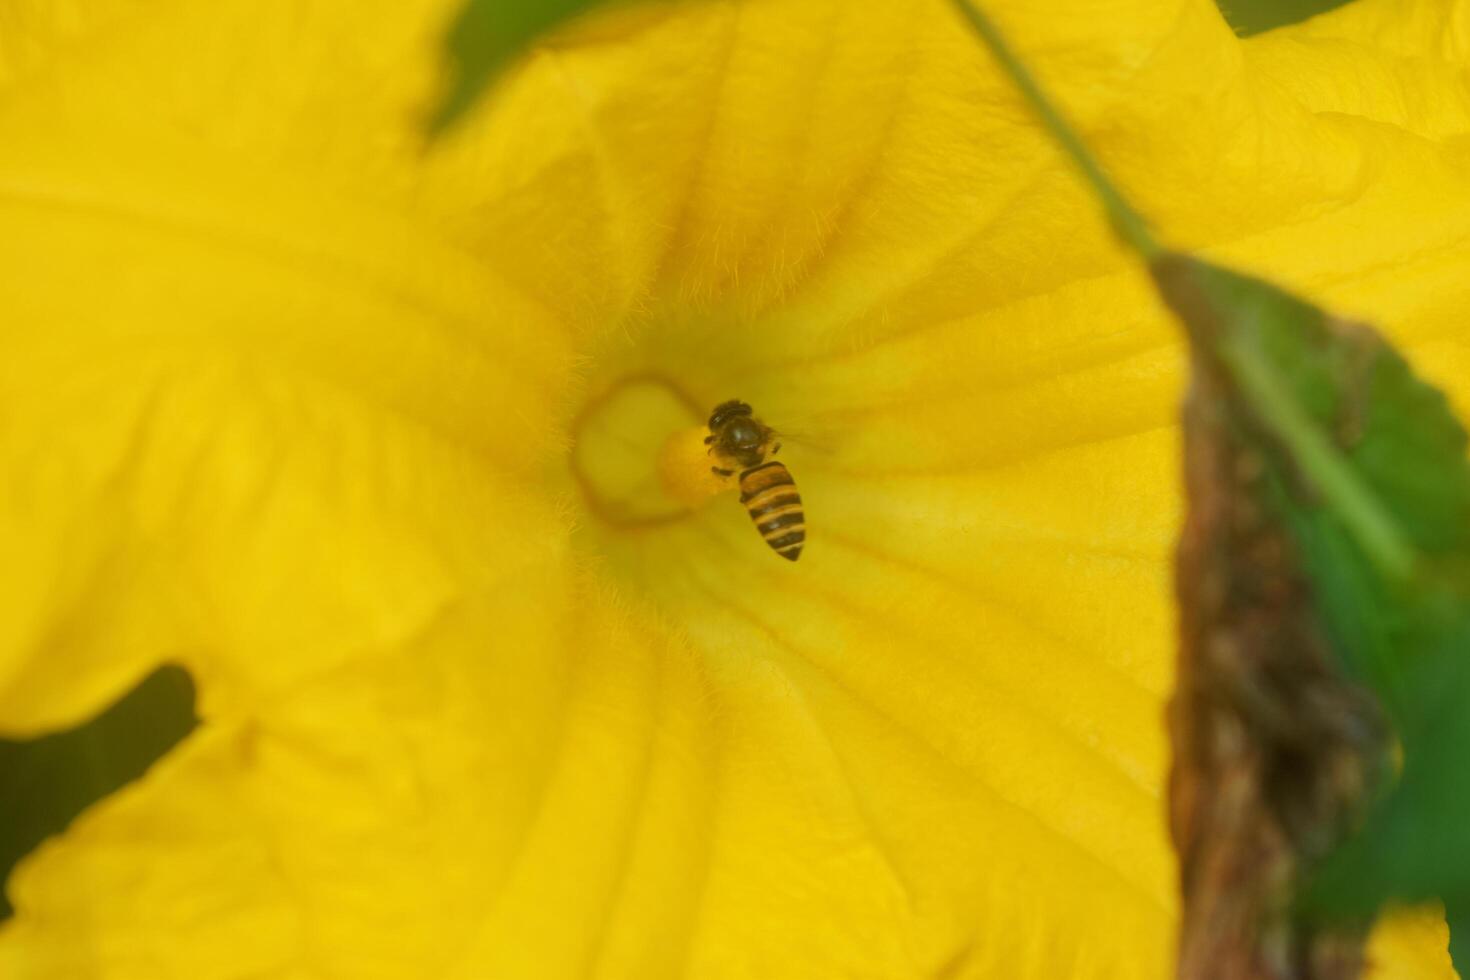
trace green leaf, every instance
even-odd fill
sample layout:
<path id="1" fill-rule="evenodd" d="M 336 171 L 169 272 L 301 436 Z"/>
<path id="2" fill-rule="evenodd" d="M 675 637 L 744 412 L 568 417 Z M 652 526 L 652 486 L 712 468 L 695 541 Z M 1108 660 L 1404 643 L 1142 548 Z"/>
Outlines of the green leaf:
<path id="1" fill-rule="evenodd" d="M 448 33 L 445 46 L 449 83 L 442 99 L 432 114 L 428 125 L 431 138 L 440 135 L 458 120 L 483 94 L 496 77 L 509 66 L 520 52 L 539 36 L 581 13 L 603 4 L 609 0 L 467 0 Z"/>
<path id="2" fill-rule="evenodd" d="M 1217 5 L 1227 21 L 1237 34 L 1247 36 L 1286 25 L 1297 23 L 1344 5 L 1349 0 L 1216 0 Z"/>
<path id="3" fill-rule="evenodd" d="M 1449 950 L 1452 962 L 1456 970 L 1461 976 L 1465 976 L 1470 968 L 1470 911 L 1459 900 L 1445 901 L 1446 918 L 1450 931 Z"/>
<path id="4" fill-rule="evenodd" d="M 1312 591 L 1313 609 L 1344 671 L 1374 692 L 1391 721 L 1402 752 L 1402 771 L 1371 808 L 1358 831 L 1324 861 L 1304 899 L 1308 912 L 1337 917 L 1370 915 L 1389 902 L 1443 897 L 1453 909 L 1470 904 L 1470 671 L 1470 473 L 1465 457 L 1466 435 L 1440 392 L 1417 377 L 1404 359 L 1373 331 L 1337 320 L 1269 284 L 1176 255 L 1153 266 L 1163 295 L 1185 322 L 1197 358 L 1227 381 L 1228 400 L 1243 443 L 1262 453 L 1273 473 L 1268 504 L 1288 534 Z"/>
<path id="5" fill-rule="evenodd" d="M 136 779 L 196 727 L 194 683 L 188 673 L 177 665 L 160 667 L 102 713 L 75 728 L 29 740 L 0 739 L 0 880 L 5 879 L 16 863 L 48 837 L 61 833 L 82 810 Z M 0 895 L 0 921 L 11 915 L 9 903 Z"/>

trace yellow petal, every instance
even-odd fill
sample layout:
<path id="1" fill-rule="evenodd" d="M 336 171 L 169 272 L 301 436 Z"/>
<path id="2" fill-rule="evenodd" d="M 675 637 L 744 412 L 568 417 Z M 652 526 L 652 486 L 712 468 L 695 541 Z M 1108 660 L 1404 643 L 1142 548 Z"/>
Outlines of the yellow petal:
<path id="1" fill-rule="evenodd" d="M 0 350 L 0 536 L 15 552 L 0 594 L 0 723 L 16 733 L 75 721 L 159 660 L 181 656 L 200 679 L 207 725 L 138 785 L 100 804 L 19 870 L 9 888 L 20 913 L 0 934 L 0 973 L 37 977 L 278 976 L 1164 976 L 1171 956 L 1175 890 L 1160 797 L 1171 642 L 1168 555 L 1178 512 L 1173 411 L 1182 363 L 1172 328 L 1070 174 L 945 3 L 764 0 L 607 12 L 542 46 L 451 142 L 420 158 L 412 129 L 447 6 L 229 3 L 149 9 L 114 31 L 66 26 L 0 82 L 0 285 L 11 307 Z M 1206 0 L 997 11 L 1123 181 L 1175 234 L 1389 324 L 1447 378 L 1461 359 L 1465 179 L 1451 131 L 1466 99 L 1449 84 L 1425 83 L 1420 111 L 1318 115 L 1354 103 L 1320 24 L 1241 44 Z M 655 500 L 669 438 L 733 395 L 780 429 L 808 511 L 809 546 L 794 566 L 770 554 L 732 498 Z M 1385 976 L 1443 976 L 1443 938 L 1405 931 L 1374 946 Z M 601 413 L 634 383 L 666 389 L 628 412 Z"/>
<path id="2" fill-rule="evenodd" d="M 85 716 L 164 659 L 177 658 L 221 685 L 205 684 L 205 699 L 251 698 L 359 654 L 395 645 L 422 627 L 463 583 L 507 574 L 488 554 L 544 546 L 538 528 L 562 523 L 551 500 L 536 500 L 512 482 L 546 463 L 569 369 L 568 330 L 466 253 L 407 216 L 353 200 L 346 179 L 260 161 L 180 132 L 158 101 L 118 102 L 113 83 L 141 85 L 130 69 L 165 62 L 157 16 L 128 37 L 139 46 L 53 66 L 66 85 L 33 72 L 0 105 L 0 286 L 7 298 L 6 328 L 0 335 L 0 526 L 9 559 L 0 575 L 0 726 L 12 732 L 51 727 Z"/>
<path id="3" fill-rule="evenodd" d="M 1458 975 L 1451 965 L 1448 953 L 1449 936 L 1442 907 L 1438 902 L 1419 907 L 1389 910 L 1381 918 L 1370 937 L 1366 952 L 1369 977 L 1390 980 L 1399 977 L 1422 978 L 1426 980 L 1454 980 Z"/>

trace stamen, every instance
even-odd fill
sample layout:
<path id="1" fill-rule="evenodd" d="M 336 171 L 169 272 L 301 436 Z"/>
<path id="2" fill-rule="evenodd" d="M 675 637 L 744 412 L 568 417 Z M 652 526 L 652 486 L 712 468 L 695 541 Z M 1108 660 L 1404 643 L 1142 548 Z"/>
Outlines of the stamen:
<path id="1" fill-rule="evenodd" d="M 665 442 L 659 456 L 658 468 L 662 485 L 667 495 L 691 509 L 702 507 L 714 494 L 736 488 L 738 478 L 734 475 L 723 477 L 713 472 L 711 467 L 732 468 L 729 463 L 724 462 L 710 454 L 704 440 L 709 430 L 701 425 L 671 434 Z"/>
<path id="2" fill-rule="evenodd" d="M 570 470 L 590 514 L 606 524 L 627 527 L 644 527 L 680 520 L 722 485 L 709 470 L 715 463 L 702 442 L 706 429 L 693 424 L 704 415 L 704 406 L 695 405 L 670 380 L 651 373 L 622 377 L 592 394 L 571 424 Z M 672 462 L 670 446 L 677 446 L 677 463 Z"/>

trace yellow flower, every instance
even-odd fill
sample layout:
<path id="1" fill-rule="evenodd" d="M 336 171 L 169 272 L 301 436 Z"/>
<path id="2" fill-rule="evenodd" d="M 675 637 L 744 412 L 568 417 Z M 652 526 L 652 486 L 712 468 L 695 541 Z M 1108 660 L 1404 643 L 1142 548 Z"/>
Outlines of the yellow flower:
<path id="1" fill-rule="evenodd" d="M 943 1 L 760 0 L 619 9 L 572 28 L 535 53 L 449 141 L 422 155 L 416 134 L 450 5 L 394 2 L 10 2 L 0 13 L 0 727 L 18 736 L 78 723 L 165 660 L 184 663 L 199 682 L 204 725 L 138 783 L 101 802 L 21 865 L 7 886 L 19 912 L 0 932 L 0 974 L 9 977 L 1158 977 L 1169 971 L 1176 891 L 1160 801 L 1172 629 L 1168 559 L 1179 510 L 1174 411 L 1183 367 L 1176 332 L 1074 178 Z M 1464 406 L 1470 399 L 1470 182 L 1464 5 L 1365 0 L 1300 28 L 1238 42 L 1208 0 L 1016 3 L 995 11 L 1123 183 L 1174 237 L 1384 325 Z M 781 430 L 808 509 L 809 543 L 796 564 L 770 554 L 731 495 L 702 496 L 704 456 L 686 441 L 711 404 L 740 396 Z M 1443 923 L 1427 917 L 1374 941 L 1383 976 L 1449 977 Z"/>

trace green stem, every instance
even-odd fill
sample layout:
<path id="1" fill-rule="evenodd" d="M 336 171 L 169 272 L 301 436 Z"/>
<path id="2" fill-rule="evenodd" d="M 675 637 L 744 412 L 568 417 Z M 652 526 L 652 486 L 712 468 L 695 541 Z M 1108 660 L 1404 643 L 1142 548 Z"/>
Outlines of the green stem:
<path id="1" fill-rule="evenodd" d="M 1279 377 L 1252 345 L 1227 339 L 1220 344 L 1219 353 L 1254 409 L 1261 414 L 1369 558 L 1388 579 L 1404 582 L 1415 572 L 1415 551 L 1403 538 L 1395 524 L 1350 469 L 1347 463 L 1279 382 Z"/>
<path id="2" fill-rule="evenodd" d="M 1125 242 L 1148 260 L 1162 253 L 1162 248 L 1152 236 L 1144 219 L 1129 203 L 1108 177 L 1071 125 L 1065 120 L 1028 70 L 1011 49 L 994 23 L 969 0 L 953 0 L 957 9 L 979 36 L 1037 114 L 1042 124 L 1078 168 L 1100 198 L 1116 231 Z"/>

